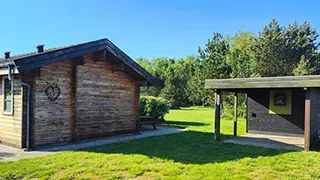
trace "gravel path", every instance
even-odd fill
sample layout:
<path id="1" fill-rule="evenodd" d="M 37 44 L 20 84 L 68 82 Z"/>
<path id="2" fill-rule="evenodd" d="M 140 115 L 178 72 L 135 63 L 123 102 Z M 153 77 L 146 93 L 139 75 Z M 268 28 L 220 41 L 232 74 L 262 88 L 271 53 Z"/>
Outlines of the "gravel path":
<path id="1" fill-rule="evenodd" d="M 153 130 L 151 126 L 144 126 L 140 134 L 134 133 L 112 136 L 104 138 L 101 138 L 93 140 L 87 140 L 74 143 L 65 145 L 48 147 L 42 148 L 35 151 L 26 152 L 20 149 L 9 147 L 4 145 L 0 145 L 0 161 L 13 161 L 25 158 L 29 158 L 33 157 L 42 156 L 56 152 L 63 151 L 69 151 L 98 146 L 109 144 L 126 141 L 133 140 L 150 137 L 155 136 L 159 136 L 171 134 L 180 133 L 184 131 L 183 129 L 172 128 L 172 127 L 157 126 L 157 130 Z"/>

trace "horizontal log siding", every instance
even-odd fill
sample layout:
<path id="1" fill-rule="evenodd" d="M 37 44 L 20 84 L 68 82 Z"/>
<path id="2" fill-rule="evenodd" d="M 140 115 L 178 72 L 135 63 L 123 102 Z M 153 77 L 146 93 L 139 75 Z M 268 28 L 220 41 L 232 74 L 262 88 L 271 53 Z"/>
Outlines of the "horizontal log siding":
<path id="1" fill-rule="evenodd" d="M 33 88 L 33 104 L 32 108 L 33 114 L 32 121 L 32 140 L 34 146 L 57 143 L 67 142 L 72 139 L 70 132 L 69 124 L 72 120 L 72 114 L 73 110 L 72 101 L 72 65 L 71 61 L 65 61 L 42 67 L 41 74 L 35 78 L 35 84 Z M 49 100 L 49 99 L 45 93 L 45 89 L 51 85 L 57 85 L 61 89 L 61 93 L 59 97 L 54 101 Z"/>
<path id="2" fill-rule="evenodd" d="M 138 83 L 126 73 L 122 72 L 112 72 L 112 65 L 107 61 L 101 61 L 103 56 L 86 55 L 84 59 L 84 65 L 78 65 L 70 60 L 68 60 L 43 67 L 40 74 L 34 78 L 32 106 L 32 142 L 35 147 L 43 145 L 68 142 L 75 140 L 98 137 L 125 132 L 132 132 L 136 130 L 139 110 L 139 93 L 140 89 Z M 57 85 L 61 90 L 61 95 L 54 101 L 49 100 L 45 93 L 45 88 L 50 85 Z"/>
<path id="3" fill-rule="evenodd" d="M 17 83 L 13 83 L 14 88 L 14 95 L 13 100 L 14 104 L 13 106 L 14 108 L 13 115 L 5 115 L 2 113 L 3 109 L 3 105 L 2 82 L 2 76 L 0 76 L 0 82 L 1 80 L 0 89 L 0 139 L 0 143 L 8 145 L 19 148 L 22 148 L 22 128 L 23 126 L 22 119 L 23 105 L 22 107 L 23 101 L 23 91 L 22 87 L 18 84 Z M 19 75 L 14 75 L 14 79 L 20 80 L 20 79 Z"/>
<path id="4" fill-rule="evenodd" d="M 87 55 L 85 58 L 85 64 L 77 66 L 76 75 L 77 82 L 76 83 L 76 101 L 75 105 L 76 109 L 76 127 L 75 131 L 77 139 L 99 137 L 120 132 L 127 132 L 134 131 L 137 126 L 139 99 L 139 88 L 135 80 L 125 73 L 123 72 L 112 72 L 112 65 L 106 61 L 100 61 L 99 57 Z"/>

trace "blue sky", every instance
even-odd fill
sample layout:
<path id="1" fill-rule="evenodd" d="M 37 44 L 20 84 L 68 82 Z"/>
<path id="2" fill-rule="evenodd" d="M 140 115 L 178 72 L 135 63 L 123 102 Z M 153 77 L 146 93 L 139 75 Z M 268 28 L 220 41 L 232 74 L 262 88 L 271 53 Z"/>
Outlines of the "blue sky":
<path id="1" fill-rule="evenodd" d="M 40 1 L 30 0 L 26 1 L 4 0 L 0 2 L 1 9 L 0 14 L 0 52 L 11 51 L 12 55 L 34 51 L 37 44 L 45 44 L 47 48 L 79 43 L 107 37 L 130 56 L 134 59 L 141 56 L 149 59 L 162 56 L 178 58 L 197 53 L 198 46 L 204 46 L 208 38 L 212 37 L 213 32 L 219 32 L 225 35 L 233 35 L 240 29 L 257 33 L 274 17 L 284 26 L 296 20 L 301 24 L 304 20 L 310 21 L 313 28 L 320 29 L 320 1 L 269 0 L 260 2 L 245 0 L 241 1 L 187 0 L 92 0 L 51 0 Z"/>

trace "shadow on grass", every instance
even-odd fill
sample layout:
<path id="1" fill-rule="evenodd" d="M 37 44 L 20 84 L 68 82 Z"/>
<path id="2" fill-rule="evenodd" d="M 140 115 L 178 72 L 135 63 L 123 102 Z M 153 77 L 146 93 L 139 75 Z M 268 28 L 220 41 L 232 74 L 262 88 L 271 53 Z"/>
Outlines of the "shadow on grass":
<path id="1" fill-rule="evenodd" d="M 135 154 L 145 155 L 154 158 L 167 159 L 186 164 L 195 164 L 216 163 L 240 159 L 247 157 L 254 158 L 261 156 L 272 156 L 288 152 L 284 150 L 276 150 L 259 147 L 239 145 L 213 141 L 213 133 L 207 133 L 192 131 L 188 131 L 182 133 L 156 137 L 152 137 L 143 139 L 96 147 L 82 150 L 83 151 L 108 154 L 111 153 L 126 154 L 130 155 Z M 229 135 L 222 135 L 220 139 L 225 140 L 231 138 Z"/>
<path id="2" fill-rule="evenodd" d="M 203 110 L 201 109 L 207 110 L 208 107 L 196 107 L 198 108 L 192 107 L 183 107 L 179 109 L 171 109 L 174 110 L 180 110 L 185 111 L 183 110 L 188 111 L 196 111 Z M 213 111 L 213 108 L 212 109 Z"/>
<path id="3" fill-rule="evenodd" d="M 193 122 L 179 121 L 175 121 L 169 120 L 171 121 L 165 121 L 160 124 L 164 126 L 169 126 L 179 128 L 187 128 L 189 126 L 205 126 L 210 124 L 199 122 Z"/>

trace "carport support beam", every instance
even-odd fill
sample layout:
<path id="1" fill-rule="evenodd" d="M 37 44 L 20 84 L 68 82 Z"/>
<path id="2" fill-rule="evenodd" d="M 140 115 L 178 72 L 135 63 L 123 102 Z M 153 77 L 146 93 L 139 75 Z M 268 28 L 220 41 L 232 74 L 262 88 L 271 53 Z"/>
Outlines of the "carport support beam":
<path id="1" fill-rule="evenodd" d="M 234 95 L 234 136 L 237 136 L 237 126 L 238 112 L 238 95 L 236 92 Z"/>
<path id="2" fill-rule="evenodd" d="M 214 140 L 216 141 L 220 141 L 220 92 L 217 88 L 215 91 L 215 119 L 214 123 L 215 121 L 214 134 Z"/>
<path id="3" fill-rule="evenodd" d="M 310 88 L 304 88 L 305 92 L 305 119 L 304 136 L 304 149 L 305 151 L 309 151 L 310 149 L 310 110 L 311 106 L 310 93 Z"/>

